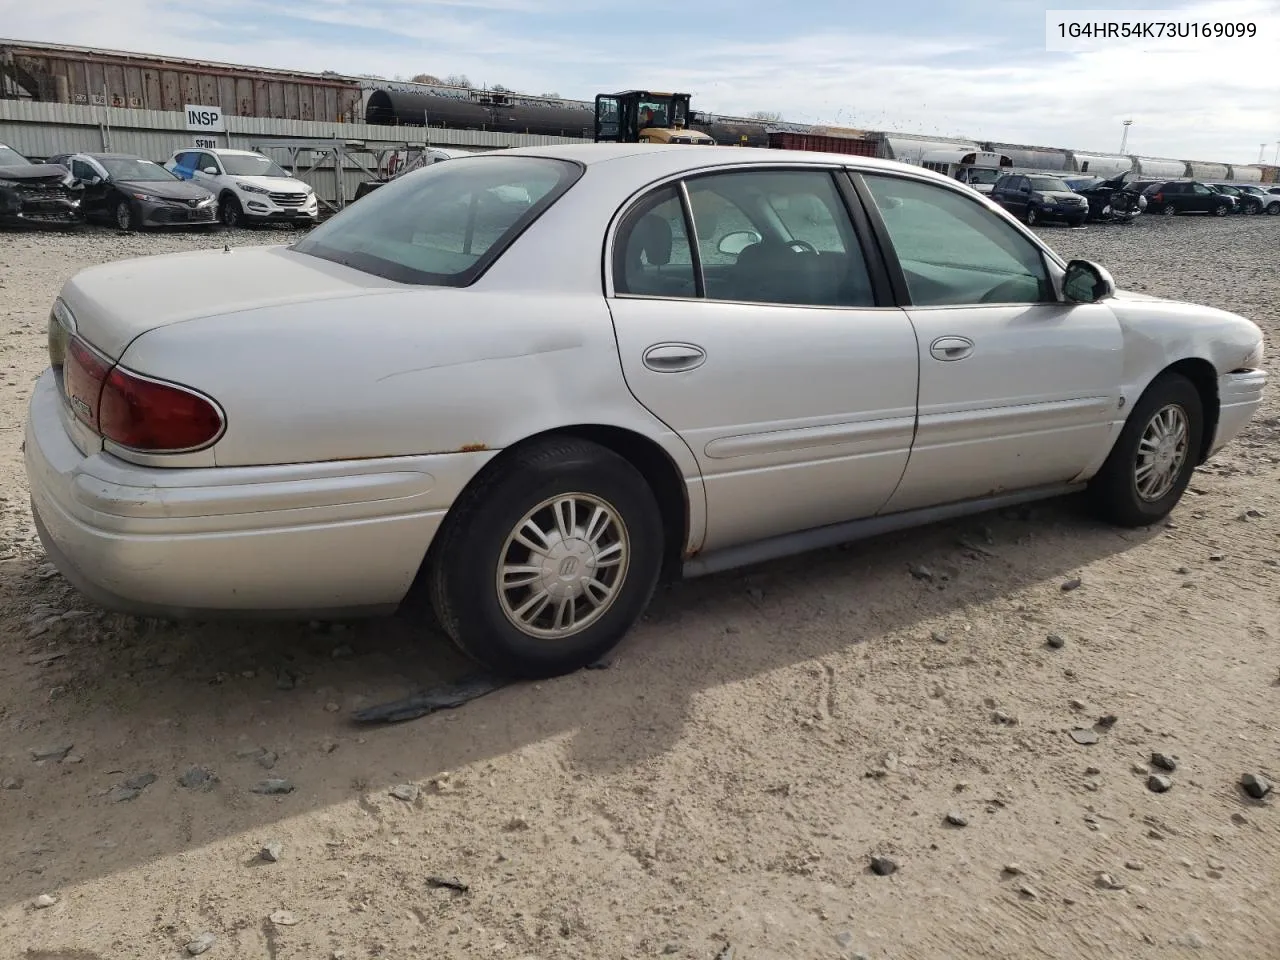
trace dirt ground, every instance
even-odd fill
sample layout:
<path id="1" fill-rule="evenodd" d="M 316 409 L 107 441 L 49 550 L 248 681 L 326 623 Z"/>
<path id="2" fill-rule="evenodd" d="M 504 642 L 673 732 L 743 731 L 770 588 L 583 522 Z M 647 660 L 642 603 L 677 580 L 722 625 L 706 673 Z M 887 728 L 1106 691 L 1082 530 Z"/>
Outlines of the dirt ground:
<path id="1" fill-rule="evenodd" d="M 0 235 L 0 533 L 0 958 L 99 960 L 178 958 L 204 933 L 215 938 L 206 958 L 729 958 L 1015 958 L 1280 957 L 1280 816 L 1276 796 L 1252 802 L 1237 785 L 1245 772 L 1280 779 L 1280 392 L 1275 391 L 1243 437 L 1198 473 L 1171 523 L 1136 533 L 1099 526 L 1068 501 L 1008 511 L 679 585 L 663 592 L 608 669 L 500 690 L 461 708 L 397 725 L 357 726 L 351 712 L 467 672 L 463 659 L 408 617 L 353 624 L 169 624 L 102 613 L 48 567 L 31 525 L 20 448 L 29 388 L 46 363 L 45 317 L 61 282 L 82 266 L 122 256 L 287 239 L 263 234 L 128 238 L 98 229 L 80 237 Z M 1272 375 L 1280 355 L 1279 217 L 1146 219 L 1129 227 L 1045 228 L 1057 250 L 1103 261 L 1123 286 L 1237 309 L 1266 327 Z M 1167 793 L 1148 788 L 1153 751 L 1177 761 Z M 253 792 L 272 777 L 295 787 L 281 796 Z M 876 855 L 897 862 L 891 876 L 870 869 Z M 431 877 L 460 878 L 466 891 L 433 885 Z M 1097 732 L 1090 746 L 1069 736 L 1077 728 Z"/>

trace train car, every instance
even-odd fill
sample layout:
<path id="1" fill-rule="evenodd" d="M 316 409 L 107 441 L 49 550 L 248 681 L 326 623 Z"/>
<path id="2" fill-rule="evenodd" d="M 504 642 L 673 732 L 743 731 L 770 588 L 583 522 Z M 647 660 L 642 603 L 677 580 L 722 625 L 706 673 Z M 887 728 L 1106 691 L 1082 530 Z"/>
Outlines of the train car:
<path id="1" fill-rule="evenodd" d="M 1109 179 L 1120 175 L 1134 172 L 1134 162 L 1131 156 L 1123 155 L 1108 155 L 1071 151 L 1069 155 L 1072 162 L 1071 168 L 1074 172 Z"/>
<path id="2" fill-rule="evenodd" d="M 805 134 L 781 131 L 772 131 L 767 134 L 767 147 L 775 149 L 813 151 L 875 157 L 879 146 L 877 141 L 871 139 L 813 134 Z"/>
<path id="3" fill-rule="evenodd" d="M 1000 153 L 1010 158 L 1012 166 L 1026 170 L 1034 170 L 1046 172 L 1075 172 L 1070 152 L 1056 148 L 1032 147 L 989 142 L 983 145 L 986 150 Z"/>
<path id="4" fill-rule="evenodd" d="M 182 112 L 187 104 L 220 107 L 224 115 L 317 121 L 360 122 L 362 93 L 359 82 L 335 76 L 239 66 L 215 62 L 152 56 L 129 52 L 56 45 L 6 43 L 0 46 L 0 95 L 4 98 L 161 111 Z"/>
<path id="5" fill-rule="evenodd" d="M 593 135 L 594 105 L 579 101 L 557 100 L 524 96 L 506 92 L 432 85 L 403 84 L 395 86 L 383 85 L 370 91 L 365 104 L 365 122 L 374 125 L 432 127 L 483 130 L 591 139 Z"/>

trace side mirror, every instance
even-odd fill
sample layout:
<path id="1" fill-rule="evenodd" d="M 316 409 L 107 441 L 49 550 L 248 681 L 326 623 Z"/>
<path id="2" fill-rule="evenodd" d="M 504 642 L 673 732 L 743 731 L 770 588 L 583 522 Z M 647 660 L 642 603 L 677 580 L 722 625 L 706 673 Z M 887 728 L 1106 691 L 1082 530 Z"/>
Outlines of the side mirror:
<path id="1" fill-rule="evenodd" d="M 720 241 L 717 248 L 720 253 L 728 255 L 736 255 L 746 248 L 761 241 L 761 236 L 753 231 L 738 231 L 726 235 Z"/>
<path id="2" fill-rule="evenodd" d="M 218 171 L 216 167 L 207 167 L 203 168 L 202 172 L 207 175 L 214 176 L 218 175 Z"/>
<path id="3" fill-rule="evenodd" d="M 1090 261 L 1077 259 L 1069 262 L 1067 266 L 1063 285 L 1064 293 L 1068 302 L 1085 303 L 1093 303 L 1114 296 L 1116 289 L 1114 281 L 1110 273 L 1100 266 Z"/>

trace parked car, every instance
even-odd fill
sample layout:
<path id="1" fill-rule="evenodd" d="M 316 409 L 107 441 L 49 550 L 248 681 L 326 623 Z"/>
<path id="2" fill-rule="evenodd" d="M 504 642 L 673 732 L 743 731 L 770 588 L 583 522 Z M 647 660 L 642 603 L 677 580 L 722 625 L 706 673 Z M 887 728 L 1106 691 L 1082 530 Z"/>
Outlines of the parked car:
<path id="1" fill-rule="evenodd" d="M 902 528 L 1080 490 L 1109 521 L 1129 528 L 1161 521 L 1179 502 L 1195 468 L 1234 439 L 1261 404 L 1267 379 L 1259 326 L 1226 310 L 1117 290 L 1103 266 L 1061 257 L 1001 207 L 949 177 L 914 166 L 860 156 L 743 148 L 727 151 L 585 144 L 515 149 L 435 164 L 387 184 L 290 245 L 189 252 L 95 265 L 69 278 L 51 307 L 49 361 L 30 398 L 24 450 L 35 524 L 50 559 L 84 594 L 110 607 L 170 618 L 230 612 L 322 617 L 388 611 L 423 589 L 458 646 L 496 670 L 529 677 L 566 673 L 600 658 L 636 623 L 661 576 L 696 576 Z"/>
<path id="2" fill-rule="evenodd" d="M 182 179 L 193 181 L 211 191 L 217 197 L 219 221 L 227 227 L 273 222 L 313 225 L 318 221 L 318 202 L 312 187 L 295 179 L 272 159 L 254 151 L 222 149 L 178 150 L 164 166 Z"/>
<path id="3" fill-rule="evenodd" d="M 1132 222 L 1146 209 L 1147 201 L 1140 191 L 1134 190 L 1120 178 L 1106 179 L 1088 176 L 1068 177 L 1062 178 L 1068 187 L 1085 198 L 1089 207 L 1087 219 L 1105 222 Z"/>
<path id="4" fill-rule="evenodd" d="M 1031 226 L 1043 220 L 1064 220 L 1072 226 L 1081 226 L 1089 215 L 1089 206 L 1086 198 L 1072 191 L 1059 176 L 1044 174 L 1014 174 L 1000 177 L 992 189 L 989 197 Z"/>
<path id="5" fill-rule="evenodd" d="M 58 155 L 50 160 L 68 168 L 82 190 L 82 208 L 86 219 L 113 223 L 122 231 L 153 227 L 202 225 L 216 226 L 216 199 L 210 191 L 196 184 L 185 182 L 153 161 L 127 154 L 82 154 Z"/>
<path id="6" fill-rule="evenodd" d="M 25 224 L 60 225 L 78 224 L 83 221 L 79 195 L 69 171 L 64 167 L 54 164 L 35 164 L 7 145 L 0 143 L 0 223 L 12 225 Z"/>
<path id="7" fill-rule="evenodd" d="M 1235 204 L 1230 212 L 1241 214 L 1254 214 L 1261 213 L 1264 206 L 1261 200 L 1251 196 L 1233 185 L 1215 182 L 1206 182 L 1209 189 L 1217 193 L 1230 197 L 1235 200 Z"/>
<path id="8" fill-rule="evenodd" d="M 1245 197 L 1257 202 L 1257 206 L 1253 212 L 1258 213 L 1265 213 L 1269 215 L 1280 215 L 1280 196 L 1273 195 L 1255 184 L 1230 184 Z"/>
<path id="9" fill-rule="evenodd" d="M 1203 182 L 1192 180 L 1157 181 L 1145 188 L 1144 193 L 1148 199 L 1148 212 L 1157 212 L 1168 217 L 1181 213 L 1207 213 L 1217 216 L 1224 216 L 1233 212 L 1236 206 L 1235 198 L 1212 190 Z"/>

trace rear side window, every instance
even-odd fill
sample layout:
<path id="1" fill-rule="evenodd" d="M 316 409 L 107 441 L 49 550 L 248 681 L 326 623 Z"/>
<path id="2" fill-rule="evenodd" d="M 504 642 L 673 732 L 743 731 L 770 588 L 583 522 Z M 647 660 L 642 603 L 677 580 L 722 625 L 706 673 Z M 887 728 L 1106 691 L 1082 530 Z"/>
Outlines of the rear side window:
<path id="1" fill-rule="evenodd" d="M 475 281 L 504 250 L 581 176 L 581 166 L 553 158 L 514 156 L 466 157 L 444 164 L 434 164 L 385 184 L 311 232 L 291 249 L 398 282 L 429 285 L 465 286 Z"/>

